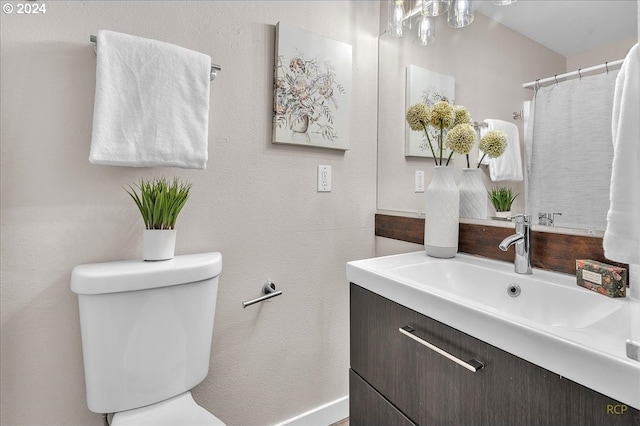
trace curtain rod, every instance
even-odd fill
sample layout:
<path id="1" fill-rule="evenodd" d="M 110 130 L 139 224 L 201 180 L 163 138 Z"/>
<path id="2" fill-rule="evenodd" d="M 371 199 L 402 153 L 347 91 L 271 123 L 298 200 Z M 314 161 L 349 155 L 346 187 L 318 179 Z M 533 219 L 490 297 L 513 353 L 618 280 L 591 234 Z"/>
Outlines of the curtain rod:
<path id="1" fill-rule="evenodd" d="M 558 83 L 558 78 L 566 78 L 578 76 L 582 77 L 582 73 L 585 73 L 598 70 L 605 69 L 609 70 L 610 67 L 614 67 L 622 64 L 624 59 L 614 61 L 582 69 L 582 68 L 575 71 L 557 75 L 550 77 L 529 82 L 522 85 L 523 88 L 534 88 L 539 85 L 543 83 L 554 82 Z"/>

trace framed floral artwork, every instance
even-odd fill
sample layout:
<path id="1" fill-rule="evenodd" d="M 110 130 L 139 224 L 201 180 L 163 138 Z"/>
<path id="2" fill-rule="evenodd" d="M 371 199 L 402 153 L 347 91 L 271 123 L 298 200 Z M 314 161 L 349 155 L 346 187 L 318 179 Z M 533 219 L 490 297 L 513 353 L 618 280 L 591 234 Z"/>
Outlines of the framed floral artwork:
<path id="1" fill-rule="evenodd" d="M 323 37 L 279 22 L 276 26 L 276 39 L 273 124 L 273 143 L 302 145 L 344 150 L 349 149 L 350 129 L 349 125 L 352 64 L 352 46 L 348 44 Z"/>
<path id="2" fill-rule="evenodd" d="M 455 81 L 454 77 L 438 73 L 413 65 L 408 65 L 406 72 L 406 111 L 411 105 L 422 102 L 430 106 L 440 101 L 445 100 L 451 104 L 455 104 Z M 428 145 L 426 136 L 421 132 L 412 131 L 405 120 L 405 156 L 418 157 L 433 157 Z M 439 152 L 439 144 L 440 130 L 429 126 L 429 134 L 435 150 Z M 443 155 L 447 157 L 450 152 L 446 146 L 443 149 Z"/>

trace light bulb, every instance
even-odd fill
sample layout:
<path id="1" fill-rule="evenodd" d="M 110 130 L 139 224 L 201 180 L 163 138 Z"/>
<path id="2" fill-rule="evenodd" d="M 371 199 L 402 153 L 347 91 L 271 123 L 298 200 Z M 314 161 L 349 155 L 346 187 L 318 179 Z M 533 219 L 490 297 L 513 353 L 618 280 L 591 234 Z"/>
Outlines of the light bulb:
<path id="1" fill-rule="evenodd" d="M 474 20 L 472 0 L 451 0 L 451 2 L 448 13 L 448 25 L 453 28 L 461 28 L 470 25 Z"/>
<path id="2" fill-rule="evenodd" d="M 431 44 L 435 41 L 435 18 L 427 15 L 423 13 L 419 20 L 417 28 L 418 36 L 421 45 L 425 46 Z"/>
<path id="3" fill-rule="evenodd" d="M 392 8 L 390 16 L 389 27 L 389 31 L 390 35 L 397 37 L 401 37 L 403 34 L 403 25 L 404 13 L 403 0 L 392 0 Z"/>
<path id="4" fill-rule="evenodd" d="M 432 0 L 427 5 L 426 1 L 428 0 L 424 0 L 425 4 L 423 7 L 423 13 L 429 16 L 439 16 L 447 12 L 449 8 L 449 0 Z"/>

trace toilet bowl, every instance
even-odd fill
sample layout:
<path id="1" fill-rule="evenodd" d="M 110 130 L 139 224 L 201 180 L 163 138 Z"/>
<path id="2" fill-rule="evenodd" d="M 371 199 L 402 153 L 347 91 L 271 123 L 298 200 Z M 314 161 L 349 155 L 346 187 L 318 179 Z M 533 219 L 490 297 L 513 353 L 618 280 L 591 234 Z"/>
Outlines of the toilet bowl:
<path id="1" fill-rule="evenodd" d="M 166 261 L 148 262 L 132 260 L 81 265 L 74 267 L 71 276 L 71 288 L 78 296 L 87 402 L 88 409 L 96 413 L 113 413 L 112 426 L 135 425 L 221 426 L 225 424 L 195 402 L 190 391 L 208 376 L 219 276 L 222 269 L 222 256 L 218 252 L 207 253 L 178 256 Z"/>
<path id="2" fill-rule="evenodd" d="M 196 403 L 189 391 L 169 399 L 149 406 L 139 408 L 116 413 L 113 417 L 110 426 L 174 426 L 178 425 L 183 426 L 226 426 L 223 422 L 212 414 Z"/>

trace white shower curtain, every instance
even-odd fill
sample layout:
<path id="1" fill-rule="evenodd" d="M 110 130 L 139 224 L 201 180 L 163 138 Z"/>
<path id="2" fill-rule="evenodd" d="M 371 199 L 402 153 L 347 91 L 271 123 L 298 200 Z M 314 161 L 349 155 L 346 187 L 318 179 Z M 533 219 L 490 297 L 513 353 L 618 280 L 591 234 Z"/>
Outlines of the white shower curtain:
<path id="1" fill-rule="evenodd" d="M 555 225 L 604 231 L 609 203 L 609 189 L 613 154 L 611 128 L 611 121 L 615 81 L 618 70 L 567 81 L 538 89 L 534 94 L 530 112 L 525 128 L 525 141 L 527 176 L 526 207 L 536 224 L 539 212 L 563 214 L 556 217 Z"/>

